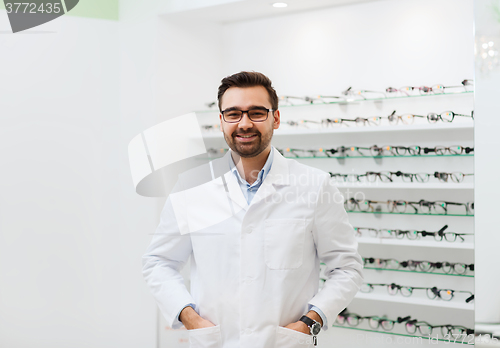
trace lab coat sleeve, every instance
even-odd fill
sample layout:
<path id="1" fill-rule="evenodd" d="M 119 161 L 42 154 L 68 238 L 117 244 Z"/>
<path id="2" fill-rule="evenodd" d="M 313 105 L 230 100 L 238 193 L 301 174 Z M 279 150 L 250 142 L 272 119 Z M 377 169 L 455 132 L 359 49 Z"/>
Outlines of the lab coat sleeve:
<path id="1" fill-rule="evenodd" d="M 143 276 L 158 305 L 161 312 L 166 319 L 169 326 L 174 329 L 182 327 L 182 323 L 179 321 L 177 316 L 184 307 L 195 302 L 185 285 L 183 278 L 180 271 L 187 261 L 192 251 L 192 247 L 189 233 L 181 236 L 170 198 L 168 198 L 162 211 L 160 222 L 149 246 L 143 258 Z"/>
<path id="2" fill-rule="evenodd" d="M 358 251 L 358 245 L 353 228 L 349 222 L 347 214 L 344 208 L 342 196 L 336 187 L 332 185 L 330 178 L 326 177 L 318 193 L 313 225 L 313 236 L 320 262 L 323 262 L 326 266 L 325 272 L 326 280 L 323 287 L 309 302 L 313 306 L 320 308 L 327 318 L 328 323 L 333 324 L 337 316 L 352 300 L 362 284 L 363 278 L 363 263 Z"/>

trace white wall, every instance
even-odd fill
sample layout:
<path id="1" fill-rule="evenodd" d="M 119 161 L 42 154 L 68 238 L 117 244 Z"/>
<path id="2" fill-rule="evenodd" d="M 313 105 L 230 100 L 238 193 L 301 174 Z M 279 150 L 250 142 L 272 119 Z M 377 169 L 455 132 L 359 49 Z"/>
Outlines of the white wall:
<path id="1" fill-rule="evenodd" d="M 152 347 L 155 343 L 154 316 L 148 321 L 148 312 L 152 307 L 142 279 L 140 258 L 146 247 L 149 235 L 155 226 L 155 202 L 135 195 L 128 167 L 127 149 L 130 121 L 120 113 L 120 28 L 118 22 L 70 17 L 63 17 L 24 33 L 10 34 L 5 11 L 0 11 L 0 158 L 0 176 L 0 346 L 12 348 L 41 347 Z"/>
<path id="2" fill-rule="evenodd" d="M 500 282 L 498 275 L 498 247 L 500 243 L 500 235 L 496 230 L 498 212 L 497 205 L 500 188 L 498 181 L 499 162 L 497 149 L 500 145 L 500 139 L 498 133 L 500 122 L 497 116 L 499 107 L 500 75 L 500 66 L 490 71 L 481 71 L 480 59 L 479 54 L 476 64 L 476 78 L 475 109 L 476 116 L 475 129 L 475 146 L 478 152 L 475 157 L 476 183 L 475 198 L 477 215 L 476 220 L 476 257 L 477 275 L 476 284 L 477 288 L 476 323 L 497 324 L 497 333 L 500 328 L 500 297 L 498 293 Z M 500 43 L 500 24 L 491 8 L 496 2 L 475 0 L 475 28 L 478 45 L 480 45 L 482 38 L 493 41 L 497 50 Z"/>
<path id="3" fill-rule="evenodd" d="M 281 95 L 312 95 L 329 93 L 337 94 L 348 87 L 382 90 L 389 86 L 455 84 L 465 78 L 473 78 L 473 17 L 471 0 L 407 1 L 386 0 L 327 9 L 225 25 L 225 46 L 229 54 L 224 55 L 224 75 L 246 69 L 261 71 L 270 75 Z"/>

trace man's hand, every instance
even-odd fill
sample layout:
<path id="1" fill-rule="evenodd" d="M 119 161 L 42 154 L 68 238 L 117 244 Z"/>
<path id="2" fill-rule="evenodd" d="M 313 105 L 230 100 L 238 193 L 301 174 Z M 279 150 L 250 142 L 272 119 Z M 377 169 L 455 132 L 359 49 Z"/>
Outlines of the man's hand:
<path id="1" fill-rule="evenodd" d="M 310 329 L 305 323 L 301 321 L 297 321 L 286 326 L 284 327 L 286 328 L 301 332 L 305 334 L 310 334 Z"/>
<path id="2" fill-rule="evenodd" d="M 301 332 L 306 334 L 310 334 L 310 328 L 303 322 L 299 320 L 299 321 L 290 324 L 284 327 L 286 328 Z M 323 325 L 322 320 L 318 313 L 314 311 L 310 311 L 305 315 L 308 317 L 318 322 L 322 325 Z"/>
<path id="3" fill-rule="evenodd" d="M 180 314 L 179 318 L 180 320 L 188 331 L 189 330 L 204 328 L 216 326 L 213 323 L 205 319 L 198 315 L 194 309 L 190 306 L 183 308 Z"/>

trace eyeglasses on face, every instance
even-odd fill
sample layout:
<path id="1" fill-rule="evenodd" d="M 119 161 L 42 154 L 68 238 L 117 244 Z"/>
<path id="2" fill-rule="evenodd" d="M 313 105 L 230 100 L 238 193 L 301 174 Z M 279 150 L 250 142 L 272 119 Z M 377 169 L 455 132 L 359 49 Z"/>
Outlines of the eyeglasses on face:
<path id="1" fill-rule="evenodd" d="M 240 110 L 233 108 L 229 108 L 225 110 L 221 111 L 224 121 L 228 123 L 236 123 L 240 122 L 242 118 L 244 113 L 248 113 L 247 114 L 249 118 L 252 122 L 263 122 L 267 120 L 269 113 L 275 111 L 275 110 L 262 107 L 255 107 L 248 110 Z"/>

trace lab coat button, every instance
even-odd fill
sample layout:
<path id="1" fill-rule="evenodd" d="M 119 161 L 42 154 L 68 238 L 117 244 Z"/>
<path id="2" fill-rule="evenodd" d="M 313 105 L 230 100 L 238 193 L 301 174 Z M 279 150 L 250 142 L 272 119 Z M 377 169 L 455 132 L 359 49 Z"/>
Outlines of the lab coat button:
<path id="1" fill-rule="evenodd" d="M 247 231 L 247 233 L 250 233 L 248 234 L 252 233 L 253 229 L 252 231 L 252 228 L 248 228 Z"/>
<path id="2" fill-rule="evenodd" d="M 252 330 L 247 328 L 247 330 L 246 328 L 244 332 L 245 334 L 246 335 L 251 335 L 252 334 Z"/>

